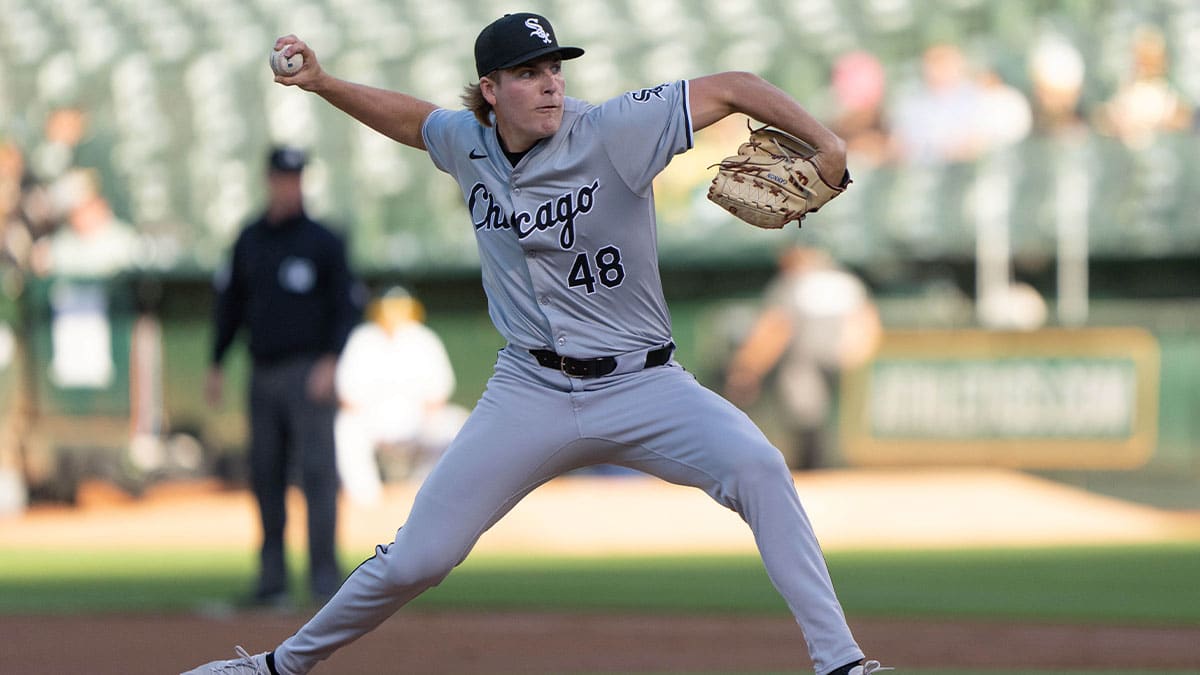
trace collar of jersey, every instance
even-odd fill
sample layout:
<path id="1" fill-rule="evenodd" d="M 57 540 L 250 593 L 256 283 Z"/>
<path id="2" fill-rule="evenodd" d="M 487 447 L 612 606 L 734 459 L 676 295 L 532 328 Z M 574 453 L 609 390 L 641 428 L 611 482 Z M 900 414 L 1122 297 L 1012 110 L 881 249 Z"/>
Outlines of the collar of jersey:
<path id="1" fill-rule="evenodd" d="M 564 110 L 562 124 L 559 129 L 553 136 L 540 140 L 524 153 L 525 157 L 538 155 L 556 150 L 570 134 L 573 126 L 587 109 L 592 106 L 581 100 L 569 97 L 564 97 Z M 488 143 L 492 146 L 489 150 L 505 155 L 505 152 L 499 140 L 499 134 L 494 111 L 491 115 L 492 126 L 488 135 Z M 504 164 L 511 170 L 516 168 L 506 160 Z"/>

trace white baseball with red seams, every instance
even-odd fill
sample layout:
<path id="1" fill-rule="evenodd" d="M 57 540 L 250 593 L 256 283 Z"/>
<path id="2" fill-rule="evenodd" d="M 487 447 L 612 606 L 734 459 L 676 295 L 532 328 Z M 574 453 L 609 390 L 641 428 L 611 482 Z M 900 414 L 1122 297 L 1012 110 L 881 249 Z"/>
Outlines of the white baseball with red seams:
<path id="1" fill-rule="evenodd" d="M 269 61 L 272 71 L 277 75 L 286 76 L 293 75 L 299 71 L 302 67 L 304 62 L 302 54 L 297 53 L 285 58 L 284 55 L 284 50 L 272 50 Z"/>

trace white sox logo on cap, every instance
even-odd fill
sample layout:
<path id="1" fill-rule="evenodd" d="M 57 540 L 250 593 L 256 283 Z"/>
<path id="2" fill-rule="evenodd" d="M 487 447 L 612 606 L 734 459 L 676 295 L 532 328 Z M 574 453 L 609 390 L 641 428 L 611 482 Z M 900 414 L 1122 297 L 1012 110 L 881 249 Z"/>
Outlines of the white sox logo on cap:
<path id="1" fill-rule="evenodd" d="M 498 70 L 502 70 L 535 60 L 546 55 L 557 54 L 562 60 L 575 59 L 585 52 L 579 47 L 559 46 L 551 22 L 543 16 L 531 13 L 505 14 L 484 28 L 477 37 L 474 49 L 477 73 L 481 77 Z"/>
<path id="2" fill-rule="evenodd" d="M 531 29 L 530 36 L 539 38 L 546 44 L 552 44 L 552 38 L 548 32 L 539 24 L 539 19 L 535 17 L 531 17 L 525 21 L 525 26 Z"/>

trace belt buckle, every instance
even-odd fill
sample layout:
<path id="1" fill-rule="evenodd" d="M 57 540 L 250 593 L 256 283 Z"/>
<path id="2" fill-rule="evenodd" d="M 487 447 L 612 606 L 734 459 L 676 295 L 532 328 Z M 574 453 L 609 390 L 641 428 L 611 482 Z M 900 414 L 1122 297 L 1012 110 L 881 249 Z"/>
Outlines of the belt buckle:
<path id="1" fill-rule="evenodd" d="M 559 370 L 565 375 L 573 378 L 582 379 L 586 377 L 586 374 L 576 374 L 568 371 L 568 358 L 560 355 L 559 358 Z"/>

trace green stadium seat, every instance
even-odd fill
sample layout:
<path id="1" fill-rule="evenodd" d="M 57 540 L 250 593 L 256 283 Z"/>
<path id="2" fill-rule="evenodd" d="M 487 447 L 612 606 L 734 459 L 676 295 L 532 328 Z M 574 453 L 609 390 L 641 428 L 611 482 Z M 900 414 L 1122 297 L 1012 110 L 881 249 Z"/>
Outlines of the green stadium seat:
<path id="1" fill-rule="evenodd" d="M 38 81 L 47 58 L 66 47 L 77 60 L 79 103 L 93 110 L 113 140 L 114 176 L 127 181 L 135 212 L 171 219 L 186 250 L 220 250 L 229 236 L 230 220 L 260 199 L 259 159 L 267 144 L 278 139 L 306 143 L 326 164 L 320 201 L 336 221 L 363 225 L 359 244 L 362 254 L 417 245 L 428 260 L 461 260 L 471 243 L 461 227 L 430 227 L 423 221 L 454 205 L 454 187 L 408 152 L 367 133 L 335 110 L 273 84 L 265 67 L 266 50 L 275 35 L 294 31 L 318 45 L 325 65 L 351 78 L 406 90 L 445 105 L 456 105 L 459 87 L 470 79 L 472 29 L 513 8 L 501 0 L 211 0 L 0 0 L 0 123 L 35 137 L 42 113 L 51 105 Z M 1148 19 L 1166 25 L 1181 88 L 1200 97 L 1200 41 L 1188 38 L 1200 23 L 1200 5 L 1169 0 L 1140 3 L 991 3 L 980 0 L 744 2 L 600 3 L 546 0 L 534 8 L 554 18 L 557 30 L 588 49 L 589 58 L 570 65 L 572 91 L 596 98 L 653 82 L 730 68 L 757 70 L 821 112 L 831 59 L 848 49 L 868 48 L 884 59 L 893 86 L 915 74 L 921 49 L 932 40 L 955 40 L 982 56 L 1019 86 L 1028 86 L 1023 71 L 1027 48 L 1047 24 L 1076 42 L 1088 63 L 1084 104 L 1102 101 L 1127 68 L 1124 53 L 1132 27 Z M 1196 135 L 1188 132 L 1143 152 L 1132 152 L 1111 139 L 1091 138 L 1072 162 L 1086 162 L 1090 189 L 1089 228 L 1093 256 L 1119 257 L 1200 251 L 1200 164 Z M 822 216 L 836 227 L 811 231 L 845 260 L 973 257 L 979 166 L 955 165 L 936 169 L 892 167 L 856 175 L 856 187 Z M 1055 175 L 1064 160 L 1060 149 L 1033 138 L 1019 147 L 1007 174 L 1014 195 L 1008 207 L 1012 249 L 1020 255 L 1052 256 L 1056 245 Z M 697 250 L 697 236 L 728 238 L 731 255 L 757 250 L 739 230 L 722 226 L 709 230 L 664 220 L 659 240 L 664 252 Z M 302 107 L 296 122 L 279 119 L 281 103 Z M 370 264 L 390 264 L 382 255 Z"/>

